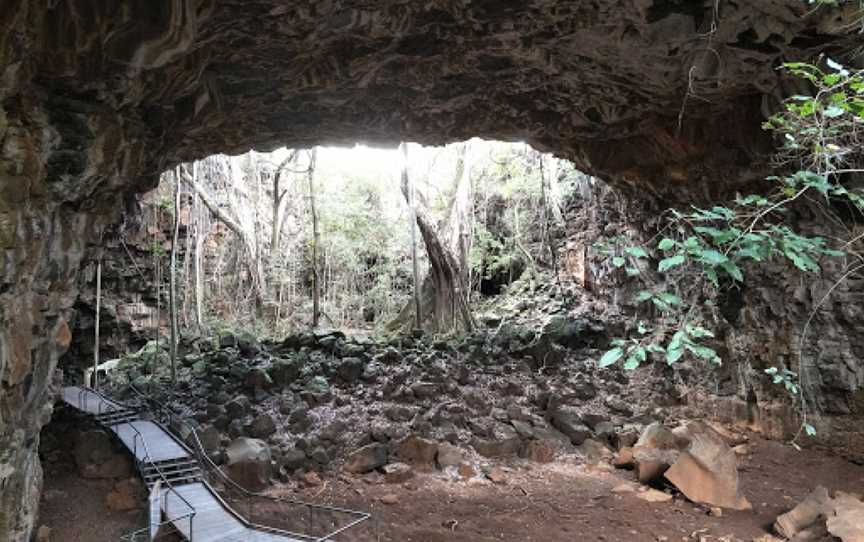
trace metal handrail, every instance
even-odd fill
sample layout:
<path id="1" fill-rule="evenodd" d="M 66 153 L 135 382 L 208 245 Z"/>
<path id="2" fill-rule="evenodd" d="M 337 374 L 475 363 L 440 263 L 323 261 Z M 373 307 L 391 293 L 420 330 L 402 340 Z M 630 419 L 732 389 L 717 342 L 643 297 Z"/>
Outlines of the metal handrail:
<path id="1" fill-rule="evenodd" d="M 150 528 L 153 527 L 150 525 L 120 536 L 120 542 L 136 542 L 139 536 L 145 536 L 147 541 L 149 541 Z M 175 531 L 179 531 L 173 521 L 175 520 L 165 520 L 156 524 L 157 530 L 166 525 L 173 527 Z M 183 519 L 182 517 L 177 519 Z"/>
<path id="2" fill-rule="evenodd" d="M 325 505 L 315 504 L 297 500 L 273 496 L 251 491 L 236 482 L 221 469 L 209 456 L 203 446 L 198 435 L 196 428 L 182 418 L 178 418 L 172 410 L 140 391 L 133 385 L 129 383 L 128 388 L 142 400 L 154 406 L 157 411 L 167 415 L 169 425 L 175 420 L 186 427 L 192 435 L 195 449 L 193 453 L 225 482 L 249 499 L 254 497 L 282 503 L 295 505 L 349 515 L 356 518 L 344 526 L 321 537 L 312 536 L 254 523 L 249 519 L 244 518 L 229 508 L 239 520 L 249 527 L 258 530 L 284 534 L 289 536 L 302 538 L 314 542 L 325 542 L 353 527 L 369 519 L 371 514 L 363 512 Z"/>
<path id="3" fill-rule="evenodd" d="M 194 535 L 194 517 L 198 511 L 175 489 L 159 466 L 153 461 L 145 437 L 135 425 L 133 422 L 126 423 L 135 433 L 133 437 L 133 455 L 135 459 L 137 469 L 141 472 L 141 465 L 145 463 L 156 471 L 159 477 L 166 487 L 166 494 L 174 494 L 191 511 L 182 515 L 167 519 L 166 521 L 175 522 L 180 521 L 188 517 L 189 519 L 190 537 L 190 542 L 192 542 Z M 115 411 L 119 409 L 113 405 L 116 404 L 125 408 L 125 406 L 110 399 L 98 391 L 83 387 L 79 392 L 79 407 L 82 403 L 81 398 L 84 393 L 85 400 L 84 405 L 86 406 L 86 398 L 90 392 L 101 399 L 97 406 L 97 416 L 102 414 L 102 405 L 106 404 Z M 138 453 L 138 441 L 140 439 L 144 455 L 139 460 Z M 86 412 L 86 408 L 81 410 Z"/>

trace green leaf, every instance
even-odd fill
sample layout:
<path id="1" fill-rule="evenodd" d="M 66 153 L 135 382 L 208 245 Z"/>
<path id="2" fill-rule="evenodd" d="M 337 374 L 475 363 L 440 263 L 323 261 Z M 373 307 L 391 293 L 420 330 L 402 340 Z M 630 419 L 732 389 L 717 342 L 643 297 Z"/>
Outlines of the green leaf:
<path id="1" fill-rule="evenodd" d="M 809 436 L 815 436 L 817 433 L 815 427 L 809 424 L 805 423 L 803 426 L 806 434 Z"/>
<path id="2" fill-rule="evenodd" d="M 765 373 L 771 375 L 776 374 L 778 371 L 779 370 L 775 367 L 771 367 L 764 370 Z"/>
<path id="3" fill-rule="evenodd" d="M 684 351 L 683 347 L 673 348 L 669 347 L 666 351 L 666 360 L 668 365 L 672 365 L 678 361 L 683 355 Z"/>
<path id="4" fill-rule="evenodd" d="M 651 300 L 654 305 L 660 310 L 664 312 L 668 312 L 672 307 L 666 303 L 662 300 L 654 296 Z"/>
<path id="5" fill-rule="evenodd" d="M 716 272 L 713 268 L 709 268 L 704 271 L 706 276 L 709 280 L 715 287 L 719 287 L 719 282 L 718 277 Z"/>
<path id="6" fill-rule="evenodd" d="M 620 256 L 616 256 L 612 258 L 612 264 L 617 268 L 619 268 L 625 265 L 626 261 L 626 259 Z"/>
<path id="7" fill-rule="evenodd" d="M 661 240 L 657 247 L 659 250 L 666 251 L 671 249 L 675 246 L 675 242 L 671 239 L 667 238 L 663 238 L 665 239 Z"/>
<path id="8" fill-rule="evenodd" d="M 720 359 L 715 350 L 703 345 L 693 344 L 686 344 L 685 346 L 687 350 L 688 350 L 699 358 L 714 362 L 719 362 Z"/>
<path id="9" fill-rule="evenodd" d="M 615 347 L 604 354 L 601 358 L 598 363 L 600 368 L 607 367 L 615 363 L 623 356 L 624 352 L 623 348 L 619 347 Z"/>
<path id="10" fill-rule="evenodd" d="M 837 105 L 830 105 L 823 113 L 825 117 L 830 118 L 836 118 L 841 116 L 847 113 L 845 109 Z"/>
<path id="11" fill-rule="evenodd" d="M 665 272 L 684 263 L 686 259 L 683 254 L 676 254 L 676 255 L 666 258 L 660 261 L 658 265 L 658 272 Z"/>
<path id="12" fill-rule="evenodd" d="M 646 350 L 653 353 L 664 354 L 667 350 L 660 345 L 652 343 L 646 346 Z"/>
<path id="13" fill-rule="evenodd" d="M 643 258 L 647 259 L 649 256 L 647 252 L 641 247 L 628 247 L 624 249 L 625 253 L 635 258 Z"/>
<path id="14" fill-rule="evenodd" d="M 709 265 L 715 265 L 713 266 L 721 265 L 729 260 L 728 258 L 717 250 L 709 249 L 697 252 L 697 257 L 700 261 Z"/>
<path id="15" fill-rule="evenodd" d="M 620 338 L 615 338 L 617 339 L 613 339 L 610 343 L 613 347 L 618 347 L 622 346 L 627 343 L 626 342 L 625 340 Z"/>
<path id="16" fill-rule="evenodd" d="M 731 261 L 727 261 L 720 265 L 735 281 L 739 282 L 743 282 L 744 279 L 743 274 L 736 264 Z"/>
<path id="17" fill-rule="evenodd" d="M 682 300 L 677 296 L 671 293 L 666 292 L 662 292 L 657 294 L 656 293 L 656 297 L 665 303 L 671 306 L 679 306 L 682 304 Z"/>
<path id="18" fill-rule="evenodd" d="M 624 370 L 632 371 L 639 367 L 640 364 L 638 360 L 632 357 L 628 357 L 623 366 Z"/>
<path id="19" fill-rule="evenodd" d="M 713 338 L 715 336 L 713 332 L 699 326 L 691 326 L 687 325 L 686 328 L 688 334 L 695 339 L 709 337 Z"/>
<path id="20" fill-rule="evenodd" d="M 710 236 L 715 244 L 720 245 L 735 239 L 740 234 L 740 230 L 734 229 L 721 230 L 713 227 L 700 226 L 694 227 L 694 231 Z"/>
<path id="21" fill-rule="evenodd" d="M 648 300 L 652 298 L 653 297 L 653 293 L 647 290 L 643 290 L 638 293 L 635 298 L 635 302 L 640 303 Z"/>

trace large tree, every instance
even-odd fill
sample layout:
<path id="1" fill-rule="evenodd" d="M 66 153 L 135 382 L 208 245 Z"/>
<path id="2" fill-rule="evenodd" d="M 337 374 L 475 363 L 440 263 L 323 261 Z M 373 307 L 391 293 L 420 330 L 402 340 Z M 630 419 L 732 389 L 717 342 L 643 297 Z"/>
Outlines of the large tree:
<path id="1" fill-rule="evenodd" d="M 403 170 L 401 188 L 423 240 L 429 262 L 429 270 L 420 290 L 420 304 L 415 301 L 405 306 L 395 320 L 388 326 L 392 329 L 403 327 L 414 320 L 433 333 L 444 333 L 459 329 L 472 330 L 475 324 L 468 303 L 467 259 L 470 248 L 471 232 L 470 223 L 472 216 L 470 209 L 471 194 L 469 169 L 466 164 L 467 144 L 462 144 L 457 149 L 456 170 L 452 190 L 448 198 L 446 218 L 436 225 L 427 201 L 412 189 L 407 170 Z M 415 314 L 417 310 L 423 310 L 418 319 Z M 403 167 L 408 168 L 406 159 Z"/>

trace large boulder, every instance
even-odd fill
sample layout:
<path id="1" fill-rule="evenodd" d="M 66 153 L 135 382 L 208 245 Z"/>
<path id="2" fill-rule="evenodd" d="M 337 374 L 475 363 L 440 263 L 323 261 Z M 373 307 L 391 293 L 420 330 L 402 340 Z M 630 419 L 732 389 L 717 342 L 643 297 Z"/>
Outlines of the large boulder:
<path id="1" fill-rule="evenodd" d="M 337 373 L 342 380 L 347 383 L 354 383 L 362 376 L 365 366 L 365 364 L 363 360 L 357 357 L 344 357 L 336 368 Z"/>
<path id="2" fill-rule="evenodd" d="M 556 409 L 551 413 L 550 420 L 551 424 L 562 433 L 568 437 L 573 445 L 580 445 L 588 438 L 592 436 L 592 433 L 588 426 L 582 422 L 582 416 L 576 408 L 563 406 Z"/>
<path id="3" fill-rule="evenodd" d="M 276 431 L 276 425 L 275 421 L 271 415 L 263 413 L 255 417 L 251 424 L 248 426 L 247 431 L 250 436 L 260 439 L 266 439 L 272 436 Z"/>
<path id="4" fill-rule="evenodd" d="M 356 474 L 361 474 L 366 473 L 383 466 L 387 463 L 388 453 L 387 446 L 380 443 L 371 443 L 355 451 L 348 456 L 344 467 L 346 471 Z"/>
<path id="5" fill-rule="evenodd" d="M 686 439 L 676 434 L 662 424 L 656 422 L 646 426 L 633 448 L 633 459 L 639 481 L 643 483 L 648 483 L 660 478 L 672 464 L 676 462 L 680 454 L 681 449 L 687 445 Z"/>
<path id="6" fill-rule="evenodd" d="M 449 467 L 457 467 L 465 461 L 465 454 L 463 450 L 451 444 L 443 443 L 438 448 L 436 458 L 436 462 L 439 468 L 443 469 Z"/>
<path id="7" fill-rule="evenodd" d="M 684 436 L 689 442 L 688 446 L 681 451 L 677 459 L 665 473 L 665 477 L 677 487 L 691 501 L 729 509 L 742 510 L 753 508 L 740 493 L 736 454 L 719 433 L 703 422 L 689 422 L 680 431 L 676 429 L 676 434 Z"/>
<path id="8" fill-rule="evenodd" d="M 783 537 L 792 540 L 813 540 L 817 538 L 807 537 L 812 533 L 822 533 L 827 540 L 829 533 L 843 542 L 864 542 L 864 502 L 857 496 L 839 492 L 832 498 L 825 487 L 817 486 L 810 494 L 790 511 L 779 516 L 774 524 L 774 530 Z"/>
<path id="9" fill-rule="evenodd" d="M 413 465 L 423 467 L 434 467 L 439 448 L 438 443 L 420 437 L 416 435 L 409 435 L 400 442 L 396 448 L 396 455 L 402 462 Z"/>
<path id="10" fill-rule="evenodd" d="M 832 503 L 832 508 L 828 516 L 826 524 L 828 532 L 832 535 L 839 538 L 843 542 L 864 542 L 864 502 L 859 498 L 849 494 L 838 492 Z"/>
<path id="11" fill-rule="evenodd" d="M 300 368 L 298 363 L 290 360 L 278 360 L 269 368 L 268 372 L 272 381 L 275 386 L 282 387 L 288 386 L 298 379 L 300 375 Z"/>
<path id="12" fill-rule="evenodd" d="M 498 423 L 492 426 L 487 436 L 475 436 L 470 442 L 473 448 L 482 456 L 492 458 L 513 455 L 517 454 L 520 450 L 522 441 L 515 429 L 510 425 L 502 423 Z"/>
<path id="13" fill-rule="evenodd" d="M 228 473 L 233 480 L 250 491 L 260 491 L 268 486 L 272 473 L 271 452 L 268 446 L 263 440 L 241 437 L 233 441 L 226 450 Z"/>

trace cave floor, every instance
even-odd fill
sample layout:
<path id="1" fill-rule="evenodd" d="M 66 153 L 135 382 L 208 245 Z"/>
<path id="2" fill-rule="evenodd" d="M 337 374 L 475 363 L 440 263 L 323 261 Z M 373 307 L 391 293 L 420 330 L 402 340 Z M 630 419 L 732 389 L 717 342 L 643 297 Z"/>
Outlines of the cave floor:
<path id="1" fill-rule="evenodd" d="M 743 491 L 753 505 L 753 511 L 725 511 L 718 517 L 709 514 L 707 508 L 693 504 L 678 496 L 669 502 L 657 503 L 645 502 L 632 493 L 615 493 L 611 489 L 635 478 L 631 472 L 582 465 L 566 459 L 545 465 L 516 462 L 501 465 L 503 483 L 495 484 L 487 480 L 453 481 L 441 474 L 421 473 L 401 484 L 374 483 L 368 479 L 338 475 L 324 476 L 321 485 L 299 489 L 293 485 L 277 486 L 271 492 L 318 503 L 344 506 L 371 511 L 374 519 L 366 527 L 338 540 L 419 542 L 452 541 L 666 541 L 750 541 L 768 532 L 776 516 L 792 507 L 817 484 L 832 490 L 860 491 L 864 484 L 864 468 L 817 450 L 796 451 L 793 447 L 751 436 L 751 453 L 741 461 L 740 474 Z M 52 528 L 52 540 L 89 542 L 116 540 L 119 534 L 143 523 L 143 501 L 139 511 L 110 512 L 105 504 L 105 495 L 111 486 L 110 481 L 82 480 L 72 468 L 48 464 L 46 471 L 41 523 Z"/>

